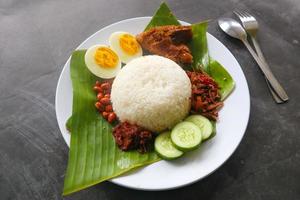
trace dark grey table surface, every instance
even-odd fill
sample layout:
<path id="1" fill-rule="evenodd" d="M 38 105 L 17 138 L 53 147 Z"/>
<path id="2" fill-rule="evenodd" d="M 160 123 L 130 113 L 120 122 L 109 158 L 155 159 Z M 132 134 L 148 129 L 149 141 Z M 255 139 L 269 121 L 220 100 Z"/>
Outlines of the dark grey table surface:
<path id="1" fill-rule="evenodd" d="M 167 1 L 178 18 L 190 22 L 195 22 L 205 19 L 212 19 L 208 30 L 227 46 L 238 60 L 247 78 L 251 95 L 251 115 L 246 133 L 239 147 L 227 162 L 215 172 L 206 178 L 194 184 L 176 190 L 157 192 L 147 192 L 128 189 L 106 182 L 69 196 L 64 199 L 200 199 L 283 199 L 296 200 L 300 198 L 300 75 L 300 0 L 294 0 L 219 0 L 215 1 L 205 0 L 200 1 L 192 0 L 181 1 Z M 68 149 L 60 133 L 55 116 L 55 92 L 58 79 L 63 66 L 73 50 L 90 35 L 105 26 L 123 19 L 151 15 L 160 4 L 160 0 L 151 1 L 131 0 L 112 0 L 108 1 L 92 0 L 85 1 L 67 0 L 62 1 L 56 0 L 41 1 L 35 0 L 0 0 L 0 7 L 0 199 L 62 199 L 63 180 L 68 158 Z M 259 41 L 273 71 L 286 89 L 290 97 L 290 101 L 282 105 L 276 105 L 271 98 L 263 77 L 255 63 L 241 43 L 224 35 L 217 26 L 216 19 L 224 16 L 233 17 L 232 9 L 246 9 L 256 16 L 260 24 Z"/>

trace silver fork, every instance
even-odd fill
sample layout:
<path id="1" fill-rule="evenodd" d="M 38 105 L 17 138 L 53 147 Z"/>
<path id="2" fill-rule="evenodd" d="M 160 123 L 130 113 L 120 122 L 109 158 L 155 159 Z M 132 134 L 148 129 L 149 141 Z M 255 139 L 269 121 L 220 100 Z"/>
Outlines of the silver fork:
<path id="1" fill-rule="evenodd" d="M 263 62 L 264 62 L 267 68 L 270 68 L 265 59 L 262 52 L 260 47 L 256 39 L 256 35 L 258 30 L 258 23 L 255 17 L 244 11 L 234 11 L 234 13 L 238 16 L 241 21 L 243 26 L 248 34 L 249 34 L 253 44 L 258 56 L 261 60 Z M 283 92 L 281 96 L 279 96 L 274 89 L 275 88 L 272 88 L 269 82 L 266 77 L 265 77 L 268 87 L 276 103 L 283 103 L 289 99 L 289 98 L 285 91 L 283 89 Z"/>

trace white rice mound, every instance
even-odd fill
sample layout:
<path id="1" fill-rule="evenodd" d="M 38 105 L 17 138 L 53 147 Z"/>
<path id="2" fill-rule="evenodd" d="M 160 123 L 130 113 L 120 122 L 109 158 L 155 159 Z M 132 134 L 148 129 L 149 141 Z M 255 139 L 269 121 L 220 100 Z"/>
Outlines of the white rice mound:
<path id="1" fill-rule="evenodd" d="M 189 79 L 184 70 L 177 64 L 173 61 L 164 57 L 154 55 L 150 55 L 134 59 L 121 69 L 114 81 L 112 85 L 111 98 L 113 109 L 121 122 L 127 121 L 130 123 L 135 124 L 154 132 L 160 132 L 168 128 L 171 128 L 186 117 L 190 110 L 191 84 Z"/>

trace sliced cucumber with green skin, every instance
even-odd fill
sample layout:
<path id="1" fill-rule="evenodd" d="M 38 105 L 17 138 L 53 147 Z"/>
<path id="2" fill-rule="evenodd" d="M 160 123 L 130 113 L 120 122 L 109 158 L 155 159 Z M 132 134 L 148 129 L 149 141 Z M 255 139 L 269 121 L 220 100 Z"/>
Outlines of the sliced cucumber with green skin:
<path id="1" fill-rule="evenodd" d="M 198 147 L 200 144 L 202 140 L 202 134 L 200 128 L 198 128 L 194 123 L 185 121 L 176 125 L 172 130 L 171 135 L 171 139 L 176 148 L 180 149 L 178 150 L 187 151 L 192 150 Z"/>
<path id="2" fill-rule="evenodd" d="M 213 131 L 213 126 L 211 122 L 205 117 L 201 115 L 192 115 L 185 119 L 185 121 L 194 123 L 198 128 L 200 128 L 202 135 L 202 140 L 206 140 L 207 139 L 212 135 Z"/>
<path id="3" fill-rule="evenodd" d="M 170 136 L 171 134 L 170 130 L 166 132 L 162 133 L 157 136 L 154 143 L 155 150 L 159 156 L 163 158 L 169 160 L 177 158 L 183 155 L 183 152 L 179 150 L 172 144 Z"/>

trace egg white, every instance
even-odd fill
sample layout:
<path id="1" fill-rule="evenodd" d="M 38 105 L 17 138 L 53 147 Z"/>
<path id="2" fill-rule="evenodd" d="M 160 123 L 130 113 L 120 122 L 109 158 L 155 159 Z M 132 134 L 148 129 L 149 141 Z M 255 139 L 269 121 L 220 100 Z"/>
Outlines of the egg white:
<path id="1" fill-rule="evenodd" d="M 143 54 L 142 48 L 140 47 L 138 52 L 136 54 L 132 55 L 129 54 L 124 51 L 120 45 L 119 40 L 120 42 L 120 37 L 124 34 L 128 34 L 133 36 L 134 38 L 135 36 L 127 32 L 115 32 L 111 34 L 109 38 L 109 44 L 111 48 L 112 49 L 118 54 L 122 62 L 126 64 L 130 61 L 135 58 L 141 57 Z"/>
<path id="2" fill-rule="evenodd" d="M 102 67 L 95 62 L 94 56 L 98 48 L 103 47 L 109 48 L 108 46 L 104 45 L 95 45 L 87 49 L 85 56 L 85 63 L 88 69 L 95 75 L 101 78 L 107 79 L 115 77 L 121 68 L 121 63 L 120 58 L 118 58 L 118 62 L 115 67 L 111 69 L 109 68 Z M 118 55 L 116 52 L 115 53 Z"/>

